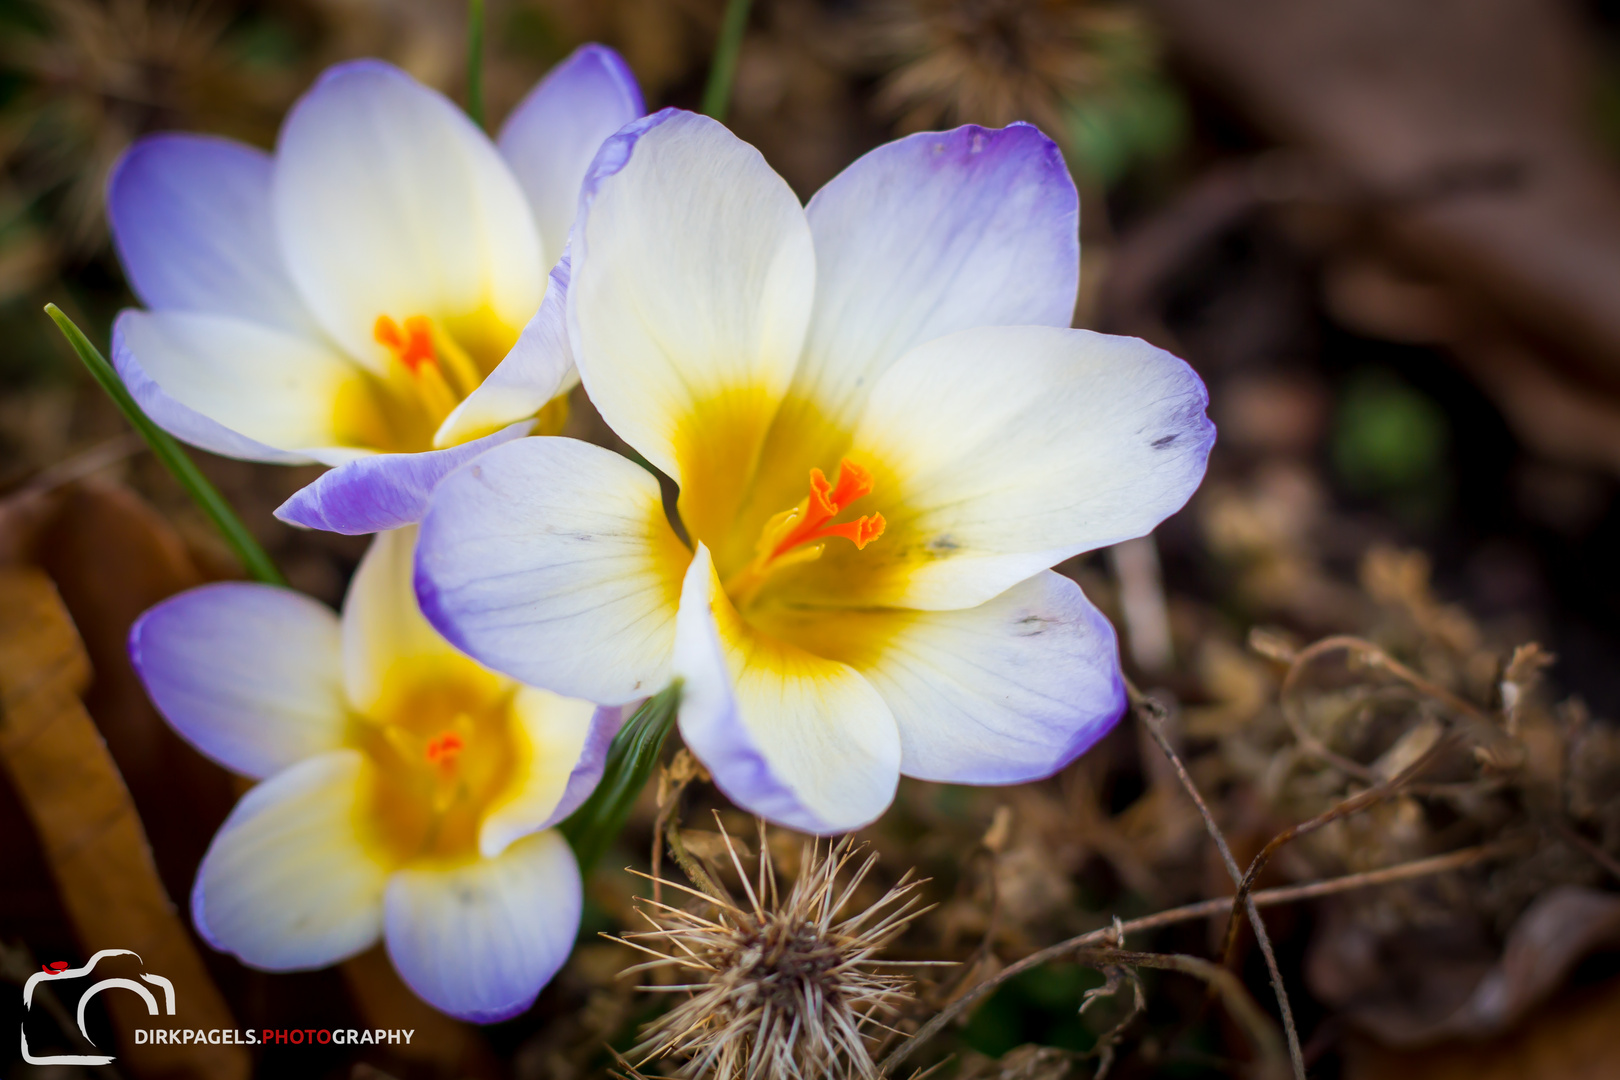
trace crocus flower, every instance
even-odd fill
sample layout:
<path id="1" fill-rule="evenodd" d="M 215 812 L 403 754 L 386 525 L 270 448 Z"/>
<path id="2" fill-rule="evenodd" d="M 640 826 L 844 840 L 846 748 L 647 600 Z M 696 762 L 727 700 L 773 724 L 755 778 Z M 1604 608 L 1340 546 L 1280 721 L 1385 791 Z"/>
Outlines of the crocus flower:
<path id="1" fill-rule="evenodd" d="M 340 619 L 322 604 L 292 591 L 248 583 L 211 584 L 173 597 L 144 614 L 131 630 L 130 653 L 151 698 L 171 725 L 199 751 L 229 769 L 261 781 L 242 798 L 215 836 L 199 868 L 191 900 L 194 924 L 207 942 L 254 967 L 277 971 L 322 968 L 384 941 L 397 972 L 420 997 L 447 1013 L 485 1023 L 525 1010 L 570 953 L 581 913 L 581 879 L 573 854 L 552 824 L 576 808 L 598 781 L 619 713 L 515 683 L 455 651 L 421 618 L 410 583 L 414 526 L 377 536 L 354 577 Z"/>
<path id="2" fill-rule="evenodd" d="M 803 207 L 757 152 L 708 118 L 667 110 L 628 126 L 604 145 L 587 178 L 574 231 L 568 326 L 584 387 L 614 432 L 679 486 L 677 534 L 651 473 L 606 449 L 562 438 L 524 438 L 495 449 L 440 485 L 423 525 L 417 584 L 425 613 L 453 641 L 494 668 L 557 691 L 613 704 L 681 678 L 680 733 L 734 803 L 789 826 L 826 833 L 869 823 L 891 802 L 899 776 L 979 784 L 1019 783 L 1052 774 L 1092 744 L 1122 715 L 1124 694 L 1113 630 L 1072 581 L 1047 569 L 1072 555 L 1147 533 L 1198 487 L 1214 437 L 1203 383 L 1184 362 L 1141 341 L 1067 328 L 1078 285 L 1077 195 L 1054 145 L 1033 127 L 965 128 L 904 138 L 861 157 Z"/>
<path id="3" fill-rule="evenodd" d="M 348 63 L 329 69 L 289 112 L 273 155 L 217 137 L 165 133 L 138 141 L 121 159 L 109 182 L 107 214 L 131 287 L 149 310 L 122 312 L 114 326 L 113 363 L 143 409 L 174 435 L 216 453 L 250 460 L 337 465 L 277 512 L 291 523 L 348 533 L 369 532 L 418 521 L 434 482 L 484 449 L 532 431 L 558 429 L 574 375 L 561 320 L 568 270 L 564 249 L 584 173 L 604 138 L 643 112 L 639 89 L 619 56 L 604 47 L 587 45 L 559 66 L 515 109 L 493 143 L 449 100 L 379 60 Z"/>

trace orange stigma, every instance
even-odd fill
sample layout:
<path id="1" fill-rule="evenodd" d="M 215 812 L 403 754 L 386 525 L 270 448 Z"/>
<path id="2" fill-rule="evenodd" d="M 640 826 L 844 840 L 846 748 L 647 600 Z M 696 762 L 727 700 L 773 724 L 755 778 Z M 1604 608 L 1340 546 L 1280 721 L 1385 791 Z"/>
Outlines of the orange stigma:
<path id="1" fill-rule="evenodd" d="M 828 524 L 835 516 L 852 503 L 870 493 L 874 485 L 870 472 L 847 459 L 841 461 L 836 484 L 830 483 L 819 468 L 810 469 L 810 496 L 780 524 L 789 528 L 773 546 L 768 557 L 773 560 L 803 544 L 834 536 L 851 540 L 859 550 L 882 534 L 886 525 L 881 514 L 863 516 L 854 521 L 841 524 Z M 768 525 L 767 533 L 774 532 Z"/>
<path id="2" fill-rule="evenodd" d="M 421 315 L 405 318 L 403 329 L 388 315 L 379 315 L 374 325 L 374 338 L 378 343 L 387 347 L 410 373 L 415 375 L 424 364 L 438 365 L 438 358 L 434 345 L 431 320 Z"/>
<path id="3" fill-rule="evenodd" d="M 820 557 L 828 539 L 836 537 L 851 541 L 859 551 L 883 534 L 886 523 L 881 513 L 864 515 L 853 521 L 834 523 L 833 518 L 875 488 L 869 471 L 846 458 L 841 461 L 836 482 L 830 482 L 819 468 L 810 469 L 810 494 L 792 509 L 778 513 L 767 521 L 757 542 L 755 559 L 724 582 L 724 589 L 738 606 L 747 605 L 772 572 L 785 566 L 812 561 Z"/>
<path id="4" fill-rule="evenodd" d="M 447 771 L 454 768 L 458 756 L 465 747 L 465 742 L 461 735 L 454 731 L 446 731 L 430 739 L 426 744 L 425 757 L 429 764 L 436 765 Z"/>

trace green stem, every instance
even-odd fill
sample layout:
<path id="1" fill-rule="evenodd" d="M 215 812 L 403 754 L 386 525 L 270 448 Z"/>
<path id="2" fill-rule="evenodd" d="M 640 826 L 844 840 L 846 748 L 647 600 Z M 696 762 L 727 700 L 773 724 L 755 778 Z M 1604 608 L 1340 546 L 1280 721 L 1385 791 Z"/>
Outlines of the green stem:
<path id="1" fill-rule="evenodd" d="M 485 9 L 484 0 L 469 0 L 468 27 L 467 94 L 466 110 L 470 118 L 480 127 L 484 127 L 483 63 L 485 20 Z"/>
<path id="2" fill-rule="evenodd" d="M 665 741 L 677 715 L 681 687 L 679 679 L 649 699 L 627 721 L 611 742 L 601 781 L 586 802 L 560 826 L 572 846 L 583 872 L 588 873 L 619 835 L 630 812 L 658 762 Z"/>
<path id="3" fill-rule="evenodd" d="M 122 382 L 114 368 L 68 316 L 53 303 L 45 306 L 45 312 L 50 316 L 91 374 L 174 477 L 216 526 L 252 578 L 266 584 L 286 586 L 286 582 L 269 557 L 219 492 L 208 480 L 172 436 L 155 424 L 141 409 Z"/>
<path id="4" fill-rule="evenodd" d="M 728 0 L 702 100 L 702 112 L 715 119 L 723 121 L 728 111 L 740 47 L 751 6 L 751 0 Z"/>

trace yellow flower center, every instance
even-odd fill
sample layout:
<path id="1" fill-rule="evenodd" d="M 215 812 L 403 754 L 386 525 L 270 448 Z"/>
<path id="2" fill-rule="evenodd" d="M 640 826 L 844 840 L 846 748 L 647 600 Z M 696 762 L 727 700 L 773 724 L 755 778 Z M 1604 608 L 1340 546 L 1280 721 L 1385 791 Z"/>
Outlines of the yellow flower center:
<path id="1" fill-rule="evenodd" d="M 487 309 L 458 319 L 438 320 L 418 313 L 397 320 L 387 312 L 376 317 L 372 338 L 390 357 L 383 374 L 368 372 L 346 388 L 338 403 L 339 426 L 347 444 L 388 452 L 419 452 L 435 448 L 435 435 L 449 414 L 480 385 L 513 345 L 518 335 Z M 567 417 L 566 397 L 550 401 L 541 413 L 539 434 L 555 434 Z"/>
<path id="2" fill-rule="evenodd" d="M 871 493 L 874 483 L 870 473 L 845 457 L 841 462 L 836 482 L 829 482 L 820 468 L 810 469 L 809 494 L 794 507 L 772 515 L 761 530 L 752 560 L 722 583 L 725 591 L 739 609 L 748 606 L 771 575 L 782 568 L 819 560 L 830 538 L 848 539 L 858 551 L 882 535 L 886 524 L 881 512 L 839 524 L 832 520 L 853 503 Z"/>
<path id="3" fill-rule="evenodd" d="M 520 753 L 520 733 L 512 714 L 513 687 L 486 672 L 426 670 L 391 679 L 383 699 L 370 716 L 356 721 L 354 741 L 368 759 L 366 790 L 361 802 L 361 834 L 392 865 L 466 860 L 476 854 L 479 828 L 492 805 L 508 791 Z"/>

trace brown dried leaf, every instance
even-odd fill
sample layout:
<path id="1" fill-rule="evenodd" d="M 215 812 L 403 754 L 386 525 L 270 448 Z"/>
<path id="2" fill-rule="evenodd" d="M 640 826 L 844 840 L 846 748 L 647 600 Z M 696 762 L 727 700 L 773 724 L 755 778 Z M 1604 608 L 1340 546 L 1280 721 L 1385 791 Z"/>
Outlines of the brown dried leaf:
<path id="1" fill-rule="evenodd" d="M 1620 1074 L 1620 1042 L 1613 1036 L 1620 1019 L 1620 985 L 1611 980 L 1599 989 L 1564 994 L 1540 1009 L 1512 1034 L 1480 1044 L 1450 1044 L 1416 1052 L 1400 1052 L 1369 1044 L 1353 1045 L 1346 1061 L 1345 1080 L 1580 1080 L 1606 1080 Z"/>
<path id="2" fill-rule="evenodd" d="M 70 485 L 59 492 L 53 514 L 40 531 L 33 561 L 50 575 L 82 640 L 95 676 L 83 698 L 133 798 L 169 895 L 186 896 L 209 841 L 237 798 L 230 775 L 186 744 L 152 707 L 128 657 L 127 641 L 131 623 L 150 606 L 204 580 L 183 540 L 169 522 L 133 491 L 113 483 L 92 480 Z"/>
<path id="3" fill-rule="evenodd" d="M 29 814 L 85 953 L 107 948 L 134 950 L 148 969 L 173 981 L 181 1024 L 188 1028 L 232 1028 L 236 1023 L 204 967 L 158 877 L 146 836 L 126 787 L 79 695 L 90 678 L 90 666 L 68 613 L 50 580 L 36 569 L 0 569 L 0 759 Z M 136 1075 L 244 1079 L 250 1070 L 247 1051 L 234 1046 L 134 1044 L 134 1029 L 160 1026 L 131 995 L 111 995 L 106 999 L 121 1040 L 120 1057 Z"/>
<path id="4" fill-rule="evenodd" d="M 1620 941 L 1620 896 L 1573 885 L 1557 886 L 1536 899 L 1514 924 L 1499 960 L 1475 977 L 1461 1002 L 1444 1005 L 1448 993 L 1434 992 L 1424 1002 L 1407 993 L 1379 994 L 1369 986 L 1358 994 L 1365 1002 L 1346 1010 L 1352 1020 L 1387 1046 L 1418 1047 L 1453 1039 L 1481 1039 L 1506 1032 L 1557 990 L 1580 959 L 1599 947 Z M 1468 968 L 1436 953 L 1418 971 L 1419 980 L 1453 979 Z M 1347 987 L 1326 984 L 1319 964 L 1315 963 L 1314 988 L 1330 1000 Z M 1396 972 L 1368 973 L 1381 982 L 1398 978 Z"/>

